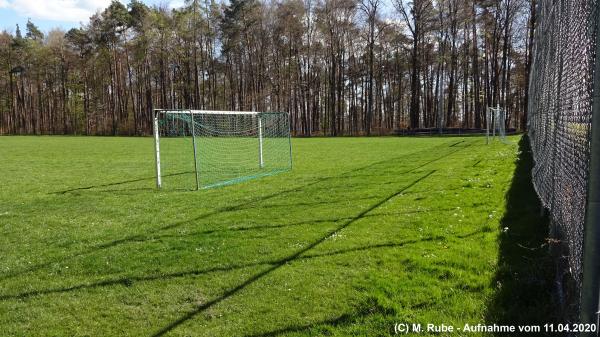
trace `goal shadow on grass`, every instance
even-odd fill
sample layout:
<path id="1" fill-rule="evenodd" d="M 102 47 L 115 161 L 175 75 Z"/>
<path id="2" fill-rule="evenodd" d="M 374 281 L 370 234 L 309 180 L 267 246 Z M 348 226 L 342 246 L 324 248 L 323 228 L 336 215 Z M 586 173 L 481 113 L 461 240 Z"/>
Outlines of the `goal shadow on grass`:
<path id="1" fill-rule="evenodd" d="M 127 180 L 116 182 L 104 184 L 100 184 L 80 187 L 47 193 L 50 194 L 65 194 L 71 192 L 84 191 L 98 188 L 109 187 L 124 185 L 134 183 L 151 180 L 155 180 L 157 178 L 154 176 L 150 177 L 146 177 Z M 181 176 L 182 175 L 191 174 L 195 173 L 192 171 L 188 171 L 184 172 L 179 172 L 170 174 L 162 175 L 165 177 Z M 111 191 L 117 191 L 115 190 L 108 190 Z M 140 190 L 139 188 L 134 190 Z M 144 189 L 148 190 L 149 188 Z"/>
<path id="2" fill-rule="evenodd" d="M 548 323 L 556 323 L 556 313 L 552 309 L 558 307 L 553 296 L 553 264 L 549 248 L 546 242 L 548 235 L 548 218 L 540 215 L 541 205 L 533 186 L 531 176 L 533 161 L 527 136 L 523 136 L 518 144 L 520 152 L 511 184 L 506 194 L 506 211 L 500 223 L 502 230 L 499 239 L 499 254 L 497 270 L 493 281 L 497 290 L 489 304 L 486 316 L 487 324 L 520 325 L 542 325 Z"/>

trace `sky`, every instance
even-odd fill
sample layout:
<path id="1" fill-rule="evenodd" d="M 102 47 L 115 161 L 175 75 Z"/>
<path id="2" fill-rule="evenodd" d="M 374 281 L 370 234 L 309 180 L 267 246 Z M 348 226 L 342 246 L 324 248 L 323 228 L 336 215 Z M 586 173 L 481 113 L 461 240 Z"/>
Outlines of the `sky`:
<path id="1" fill-rule="evenodd" d="M 110 4 L 111 0 L 0 0 L 0 31 L 5 30 L 14 33 L 16 29 L 16 23 L 20 26 L 22 33 L 25 34 L 25 27 L 28 18 L 45 33 L 54 28 L 60 28 L 66 31 L 75 27 L 79 27 L 81 23 L 87 23 L 90 16 L 97 11 L 105 8 Z M 141 0 L 148 5 L 165 5 L 171 8 L 183 6 L 183 0 Z M 127 4 L 129 0 L 120 0 L 122 3 Z"/>

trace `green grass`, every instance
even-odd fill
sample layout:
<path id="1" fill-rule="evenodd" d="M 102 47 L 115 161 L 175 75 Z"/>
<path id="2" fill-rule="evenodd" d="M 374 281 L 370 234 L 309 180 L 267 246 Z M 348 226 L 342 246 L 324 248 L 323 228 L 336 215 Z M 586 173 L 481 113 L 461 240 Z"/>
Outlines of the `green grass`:
<path id="1" fill-rule="evenodd" d="M 220 188 L 197 191 L 158 190 L 154 189 L 153 144 L 150 138 L 48 137 L 0 137 L 0 326 L 1 336 L 274 336 L 355 335 L 375 336 L 392 334 L 394 322 L 462 324 L 508 320 L 518 311 L 521 319 L 546 314 L 544 298 L 520 308 L 502 283 L 510 278 L 513 267 L 525 271 L 521 251 L 513 251 L 517 242 L 531 246 L 533 236 L 540 240 L 540 230 L 527 231 L 529 223 L 520 218 L 535 213 L 535 207 L 520 209 L 517 218 L 507 212 L 507 202 L 532 201 L 509 193 L 519 154 L 518 137 L 510 137 L 510 146 L 496 142 L 487 147 L 483 138 L 379 138 L 293 139 L 293 171 Z M 507 286 L 519 288 L 519 281 L 507 282 Z M 531 198 L 531 190 L 521 191 Z M 500 228 L 510 227 L 507 235 Z"/>

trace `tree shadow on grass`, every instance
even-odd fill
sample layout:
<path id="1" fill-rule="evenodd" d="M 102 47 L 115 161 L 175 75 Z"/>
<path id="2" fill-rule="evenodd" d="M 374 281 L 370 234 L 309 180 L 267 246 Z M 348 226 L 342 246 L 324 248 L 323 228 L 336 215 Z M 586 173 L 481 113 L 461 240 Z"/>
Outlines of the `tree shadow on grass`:
<path id="1" fill-rule="evenodd" d="M 270 331 L 269 332 L 247 335 L 244 337 L 272 337 L 294 333 L 308 333 L 306 332 L 314 333 L 319 327 L 326 326 L 336 326 L 349 325 L 355 323 L 358 319 L 355 314 L 343 314 L 339 316 L 334 318 L 306 324 L 304 325 L 291 325 L 287 327 Z"/>
<path id="2" fill-rule="evenodd" d="M 554 265 L 547 243 L 549 219 L 541 214 L 541 205 L 533 186 L 531 176 L 533 161 L 528 139 L 525 135 L 519 142 L 520 153 L 517 162 L 512 182 L 506 195 L 506 209 L 505 214 L 501 221 L 502 232 L 499 237 L 499 256 L 497 269 L 494 281 L 497 291 L 488 305 L 486 320 L 488 324 L 523 325 L 540 325 L 543 331 L 543 325 L 547 323 L 556 323 L 557 314 L 555 309 L 557 305 L 553 292 Z"/>
<path id="3" fill-rule="evenodd" d="M 337 177 L 323 177 L 302 185 L 288 189 L 281 190 L 274 193 L 261 196 L 239 203 L 235 205 L 218 208 L 188 219 L 166 224 L 153 230 L 138 234 L 132 234 L 122 238 L 97 244 L 77 252 L 68 254 L 59 259 L 54 259 L 27 267 L 17 271 L 0 274 L 0 281 L 19 276 L 48 267 L 57 262 L 67 260 L 101 251 L 127 243 L 145 241 L 151 239 L 158 233 L 177 228 L 192 223 L 203 220 L 222 213 L 237 211 L 248 205 L 252 205 L 289 194 L 298 192 Z"/>
<path id="4" fill-rule="evenodd" d="M 273 337 L 297 333 L 302 334 L 307 334 L 313 336 L 324 336 L 331 335 L 330 331 L 335 328 L 348 327 L 357 324 L 371 316 L 378 315 L 390 315 L 389 309 L 385 308 L 378 304 L 376 300 L 368 299 L 364 303 L 360 304 L 356 309 L 349 313 L 342 314 L 336 317 L 309 323 L 302 325 L 303 324 L 290 325 L 286 327 L 269 331 L 267 332 L 245 335 L 245 337 Z"/>
<path id="5" fill-rule="evenodd" d="M 266 201 L 295 193 L 315 193 L 315 188 L 319 185 L 330 181 L 334 181 L 348 175 L 370 169 L 379 165 L 392 163 L 404 159 L 410 159 L 417 155 L 421 154 L 423 149 L 396 157 L 375 162 L 346 171 L 337 175 L 321 177 L 322 178 L 312 179 L 305 183 L 298 186 L 253 198 L 233 205 L 218 208 L 188 219 L 172 223 L 169 223 L 152 230 L 148 230 L 143 233 L 129 235 L 122 238 L 94 245 L 81 251 L 68 254 L 59 259 L 52 259 L 48 261 L 36 264 L 20 270 L 7 273 L 0 274 L 0 281 L 19 276 L 45 268 L 50 266 L 58 261 L 63 261 L 104 250 L 127 243 L 143 241 L 150 239 L 157 233 L 173 229 L 223 213 L 237 211 L 249 206 L 253 206 Z M 460 142 L 450 142 L 437 145 L 427 149 L 427 153 L 434 158 L 427 158 L 415 166 L 411 166 L 398 174 L 405 174 L 412 173 L 430 164 L 446 158 L 451 155 L 468 147 L 474 143 L 472 142 L 457 146 Z M 53 193 L 62 194 L 75 191 L 83 191 L 95 188 L 100 185 L 77 188 Z M 105 185 L 116 185 L 125 184 L 132 181 L 124 181 Z M 326 186 L 328 191 L 332 188 L 330 186 Z M 141 178 L 136 180 L 143 180 L 149 178 Z"/>
<path id="6" fill-rule="evenodd" d="M 121 186 L 144 181 L 155 180 L 156 176 L 149 176 L 147 177 L 143 177 L 109 183 L 92 185 L 72 188 L 58 191 L 50 192 L 48 194 L 60 195 L 75 192 L 94 190 L 94 192 L 120 192 L 129 190 L 133 191 L 146 190 L 155 190 L 152 188 L 147 188 L 107 189 L 97 190 L 103 188 Z M 456 148 L 458 149 L 444 155 L 425 162 L 416 167 L 412 167 L 406 172 L 401 173 L 408 173 L 442 159 L 473 144 L 473 142 L 466 142 L 465 139 L 457 142 L 453 141 L 437 145 L 429 150 L 451 148 Z M 361 177 L 361 175 L 350 175 L 354 173 L 360 172 L 378 165 L 389 163 L 405 157 L 409 157 L 419 152 L 416 152 L 398 157 L 375 162 L 346 172 L 346 177 Z M 190 174 L 194 174 L 194 171 L 183 171 L 169 174 L 163 174 L 162 177 L 175 177 Z M 187 191 L 192 192 L 196 192 L 195 188 L 169 188 L 162 191 L 170 191 L 183 192 Z M 371 175 L 364 175 L 364 177 L 368 177 Z"/>
<path id="7" fill-rule="evenodd" d="M 53 288 L 28 291 L 15 294 L 6 294 L 0 295 L 0 301 L 15 300 L 24 300 L 32 297 L 63 293 L 88 289 L 116 286 L 131 286 L 137 283 L 167 280 L 204 275 L 219 272 L 225 272 L 261 266 L 273 266 L 281 263 L 281 259 L 268 260 L 223 266 L 214 267 L 203 269 L 190 269 L 167 273 L 162 273 L 146 275 L 135 275 L 79 284 L 68 286 Z M 309 254 L 297 257 L 295 260 L 307 260 L 331 257 L 359 252 L 363 252 L 381 249 L 388 249 L 397 248 L 420 243 L 445 239 L 441 236 L 429 236 L 419 239 L 414 239 L 397 242 L 391 242 L 339 249 L 322 253 Z M 476 231 L 465 236 L 472 236 L 480 233 L 482 231 Z"/>
<path id="8" fill-rule="evenodd" d="M 143 275 L 132 275 L 100 280 L 92 280 L 83 283 L 52 288 L 40 289 L 11 294 L 0 294 L 0 301 L 19 299 L 23 300 L 31 297 L 89 289 L 122 285 L 123 286 L 131 286 L 135 283 L 163 280 L 184 277 L 196 276 L 218 272 L 226 272 L 253 267 L 277 264 L 280 260 L 265 260 L 254 262 L 212 267 L 204 269 L 191 269 L 172 272 Z M 315 258 L 335 256 L 350 253 L 377 249 L 394 248 L 435 240 L 444 240 L 445 236 L 431 236 L 415 240 L 409 240 L 398 242 L 389 242 L 364 246 L 360 246 L 313 254 L 303 255 L 297 260 L 306 260 Z M 319 219 L 279 225 L 246 227 L 194 232 L 184 235 L 196 235 L 209 234 L 220 231 L 243 231 L 273 229 L 277 229 L 285 227 L 306 225 L 318 223 L 335 223 L 354 220 L 354 216 L 328 219 Z M 455 208 L 444 208 L 437 210 L 424 210 L 392 213 L 374 214 L 367 214 L 362 217 L 366 218 L 393 215 L 418 214 L 416 213 L 451 211 Z M 482 233 L 484 229 L 452 236 L 456 238 L 463 239 Z M 172 237 L 181 238 L 181 234 L 161 235 L 155 238 L 167 238 Z"/>
<path id="9" fill-rule="evenodd" d="M 293 324 L 266 332 L 262 332 L 244 335 L 244 337 L 267 337 L 284 336 L 297 334 L 313 336 L 330 336 L 336 333 L 344 332 L 350 335 L 359 335 L 345 329 L 363 325 L 364 323 L 374 319 L 380 321 L 378 322 L 382 329 L 376 334 L 372 333 L 369 335 L 395 335 L 393 325 L 389 324 L 381 325 L 382 318 L 388 318 L 393 317 L 398 313 L 392 308 L 381 305 L 377 299 L 373 297 L 368 297 L 356 306 L 355 309 L 332 318 L 327 318 L 323 320 L 310 322 L 305 324 Z"/>
<path id="10" fill-rule="evenodd" d="M 433 170 L 421 176 L 399 190 L 389 195 L 360 213 L 350 220 L 342 224 L 336 228 L 326 233 L 319 239 L 290 255 L 277 261 L 268 268 L 254 275 L 234 288 L 226 291 L 220 296 L 199 306 L 194 309 L 183 314 L 177 319 L 169 323 L 151 336 L 156 337 L 162 336 L 217 304 L 233 296 L 247 287 L 269 275 L 280 268 L 293 261 L 297 260 L 330 237 L 338 233 L 362 218 L 370 212 L 379 207 L 388 201 L 427 178 L 437 171 Z"/>
<path id="11" fill-rule="evenodd" d="M 220 296 L 182 315 L 179 319 L 175 320 L 156 332 L 155 336 L 163 335 L 207 309 L 231 297 L 248 286 L 268 275 L 291 261 L 343 254 L 353 251 L 381 248 L 390 248 L 416 242 L 390 243 L 356 248 L 321 254 L 306 254 L 310 250 L 332 235 L 362 218 L 370 216 L 368 213 L 392 198 L 402 193 L 430 175 L 436 170 L 432 170 L 402 189 L 388 196 L 368 209 L 353 217 L 347 218 L 345 222 L 332 231 L 326 233 L 323 237 L 307 247 L 296 252 L 284 258 L 265 262 L 268 266 L 265 270 L 256 274 L 234 288 L 227 291 Z M 19 298 L 23 299 L 29 297 L 53 293 L 59 293 L 88 288 L 115 285 L 131 286 L 134 282 L 149 281 L 157 279 L 165 279 L 171 277 L 180 277 L 205 273 L 214 270 L 194 270 L 174 273 L 170 275 L 152 275 L 102 281 L 96 284 L 87 284 L 58 289 L 52 289 L 2 297 L 6 300 Z M 326 177 L 298 187 L 269 195 L 233 206 L 211 212 L 200 217 L 205 218 L 220 212 L 233 211 L 250 204 L 274 198 L 280 195 L 299 191 L 305 193 L 307 187 L 319 184 L 333 177 Z M 429 164 L 458 152 L 461 149 L 450 151 L 446 150 L 439 153 L 433 153 L 434 157 L 418 161 L 419 165 L 405 171 L 416 173 L 415 171 Z M 142 240 L 152 237 L 147 235 L 136 235 L 97 246 L 92 248 L 89 252 L 114 246 L 126 242 L 138 239 Z M 183 223 L 190 223 L 185 221 L 158 228 L 155 232 L 178 227 Z M 290 332 L 303 330 L 304 326 L 291 327 Z M 326 325 L 335 325 L 335 318 L 333 322 L 327 321 L 321 322 Z M 353 170 L 354 172 L 362 170 L 373 165 L 373 164 Z M 339 317 L 343 317 L 342 321 L 348 321 L 343 315 Z M 375 164 L 387 163 L 389 160 Z M 464 149 L 469 145 L 459 147 Z M 275 334 L 280 333 L 275 330 Z M 465 234 L 469 236 L 473 234 Z"/>

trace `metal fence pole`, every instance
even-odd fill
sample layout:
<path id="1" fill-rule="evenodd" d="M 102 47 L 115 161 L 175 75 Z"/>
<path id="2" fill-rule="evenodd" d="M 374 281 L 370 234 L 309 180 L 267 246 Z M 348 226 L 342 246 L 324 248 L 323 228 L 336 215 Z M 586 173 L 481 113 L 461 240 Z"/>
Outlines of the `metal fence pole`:
<path id="1" fill-rule="evenodd" d="M 591 29 L 595 34 L 595 50 L 592 109 L 590 160 L 586 217 L 584 232 L 583 272 L 581 302 L 581 323 L 588 324 L 595 324 L 598 329 L 600 300 L 600 33 L 600 0 L 596 2 L 590 18 Z M 594 332 L 582 333 L 581 336 L 598 336 L 598 330 Z"/>

